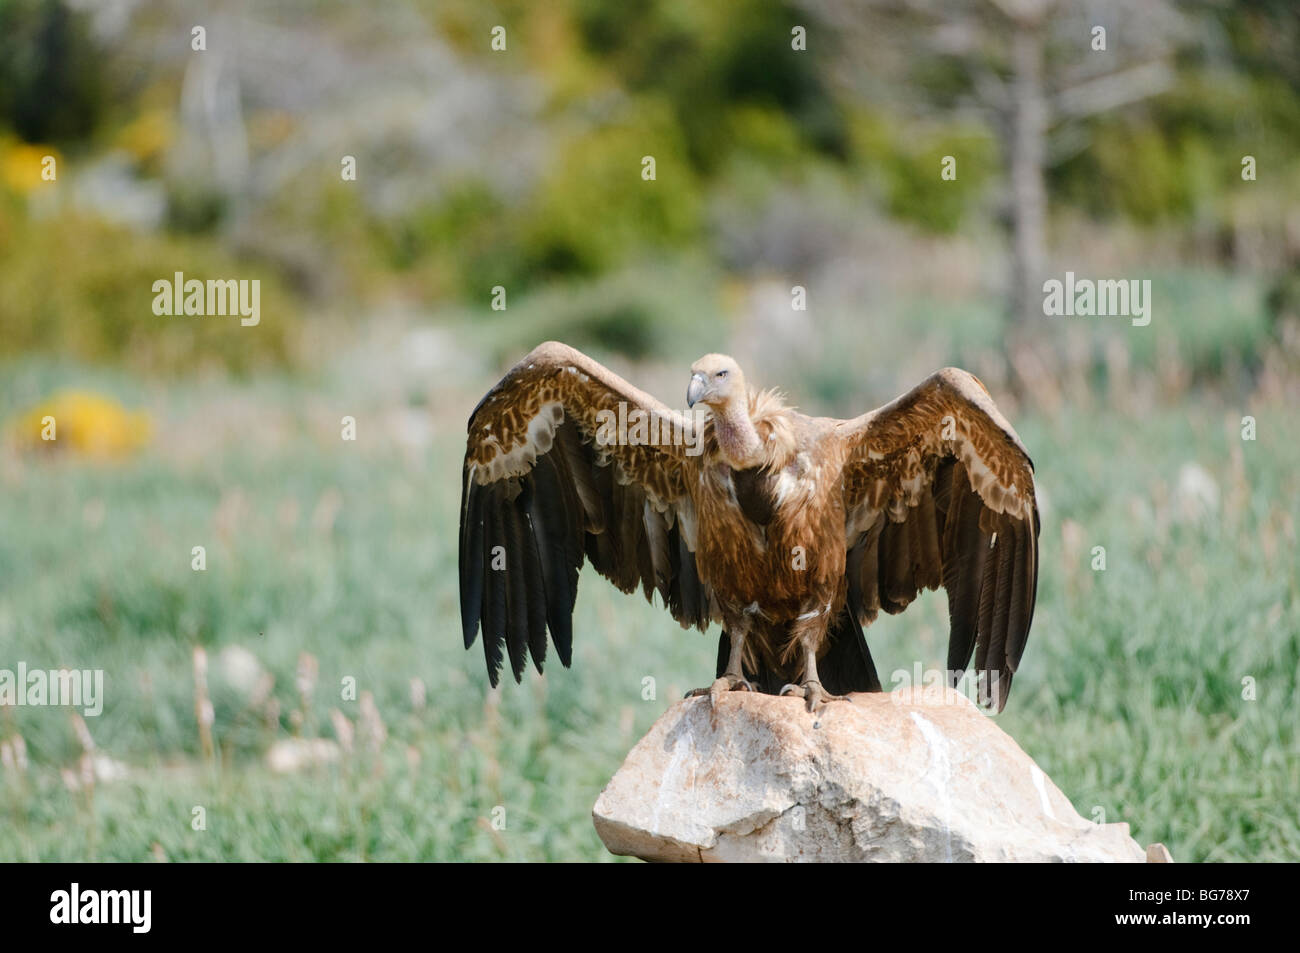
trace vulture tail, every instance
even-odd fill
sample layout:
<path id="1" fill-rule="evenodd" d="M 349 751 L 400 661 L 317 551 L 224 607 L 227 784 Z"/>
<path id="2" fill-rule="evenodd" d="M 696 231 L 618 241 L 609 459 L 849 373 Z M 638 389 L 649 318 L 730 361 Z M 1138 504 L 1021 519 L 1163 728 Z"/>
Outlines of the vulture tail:
<path id="1" fill-rule="evenodd" d="M 817 661 L 818 672 L 823 688 L 831 694 L 840 695 L 856 692 L 881 692 L 882 687 L 867 645 L 864 632 L 854 612 L 846 605 L 828 632 L 829 647 L 825 655 Z"/>
<path id="2" fill-rule="evenodd" d="M 865 639 L 865 634 L 854 613 L 846 607 L 828 632 L 829 648 L 817 663 L 819 677 L 823 687 L 829 694 L 842 695 L 854 692 L 880 692 L 882 688 Z M 765 665 L 760 657 L 758 671 L 745 670 L 744 674 L 759 691 L 769 694 L 779 694 L 781 690 L 792 678 Z M 729 659 L 731 643 L 727 632 L 722 631 L 719 641 L 716 678 L 723 676 Z"/>

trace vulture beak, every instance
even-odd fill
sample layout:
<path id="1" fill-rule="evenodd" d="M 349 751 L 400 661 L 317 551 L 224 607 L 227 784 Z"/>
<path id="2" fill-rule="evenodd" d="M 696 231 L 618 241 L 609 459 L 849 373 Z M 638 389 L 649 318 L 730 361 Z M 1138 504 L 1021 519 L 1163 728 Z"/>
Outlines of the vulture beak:
<path id="1" fill-rule="evenodd" d="M 692 408 L 704 395 L 708 386 L 706 378 L 701 374 L 693 374 L 688 386 L 687 395 L 687 402 L 688 408 Z"/>

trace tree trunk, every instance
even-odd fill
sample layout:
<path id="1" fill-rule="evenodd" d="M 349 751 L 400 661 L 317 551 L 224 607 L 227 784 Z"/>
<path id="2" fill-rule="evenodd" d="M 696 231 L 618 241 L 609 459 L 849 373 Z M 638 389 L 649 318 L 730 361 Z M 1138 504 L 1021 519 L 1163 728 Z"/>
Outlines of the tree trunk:
<path id="1" fill-rule="evenodd" d="M 1046 235 L 1046 198 L 1044 168 L 1046 151 L 1047 105 L 1043 88 L 1043 30 L 1040 22 L 1012 21 L 1012 52 L 1013 76 L 1009 137 L 1013 242 L 1010 296 L 1012 328 L 1022 328 L 1035 318 L 1042 316 L 1042 282 L 1044 278 Z"/>

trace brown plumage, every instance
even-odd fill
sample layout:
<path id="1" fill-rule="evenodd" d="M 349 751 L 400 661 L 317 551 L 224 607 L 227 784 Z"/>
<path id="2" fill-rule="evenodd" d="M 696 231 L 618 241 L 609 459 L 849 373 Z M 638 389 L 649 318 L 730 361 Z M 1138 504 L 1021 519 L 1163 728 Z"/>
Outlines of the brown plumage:
<path id="1" fill-rule="evenodd" d="M 863 632 L 880 611 L 899 613 L 923 590 L 944 586 L 950 607 L 949 677 L 954 683 L 975 656 L 982 701 L 1001 711 L 1030 628 L 1036 591 L 1038 522 L 1031 459 L 977 378 L 956 368 L 943 369 L 892 403 L 852 420 L 808 417 L 789 408 L 775 392 L 750 392 L 733 359 L 709 354 L 693 365 L 687 404 L 708 406 L 707 418 L 677 413 L 575 349 L 551 341 L 536 348 L 484 397 L 471 416 L 463 479 L 460 537 L 461 614 L 466 648 L 482 626 L 489 677 L 494 686 L 506 657 L 518 681 L 530 655 L 541 672 L 549 630 L 562 664 L 569 666 L 578 572 L 584 560 L 625 592 L 656 593 L 683 628 L 722 624 L 715 692 L 736 688 L 801 694 L 812 708 L 845 692 L 881 690 Z"/>

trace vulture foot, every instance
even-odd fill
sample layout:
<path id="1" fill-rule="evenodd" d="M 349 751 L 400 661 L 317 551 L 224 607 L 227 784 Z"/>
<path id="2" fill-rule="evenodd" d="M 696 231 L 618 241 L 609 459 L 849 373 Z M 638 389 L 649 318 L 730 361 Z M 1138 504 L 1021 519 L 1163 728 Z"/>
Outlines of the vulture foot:
<path id="1" fill-rule="evenodd" d="M 810 713 L 819 714 L 828 703 L 838 701 L 850 701 L 847 696 L 832 695 L 826 692 L 822 685 L 816 680 L 804 681 L 801 685 L 787 684 L 781 690 L 779 695 L 801 697 L 806 700 L 807 709 Z"/>
<path id="2" fill-rule="evenodd" d="M 687 692 L 684 697 L 688 698 L 708 695 L 711 700 L 711 704 L 715 704 L 720 696 L 729 691 L 745 691 L 752 692 L 756 691 L 753 685 L 742 676 L 728 673 L 724 673 L 724 675 L 715 680 L 709 687 L 695 689 Z"/>

